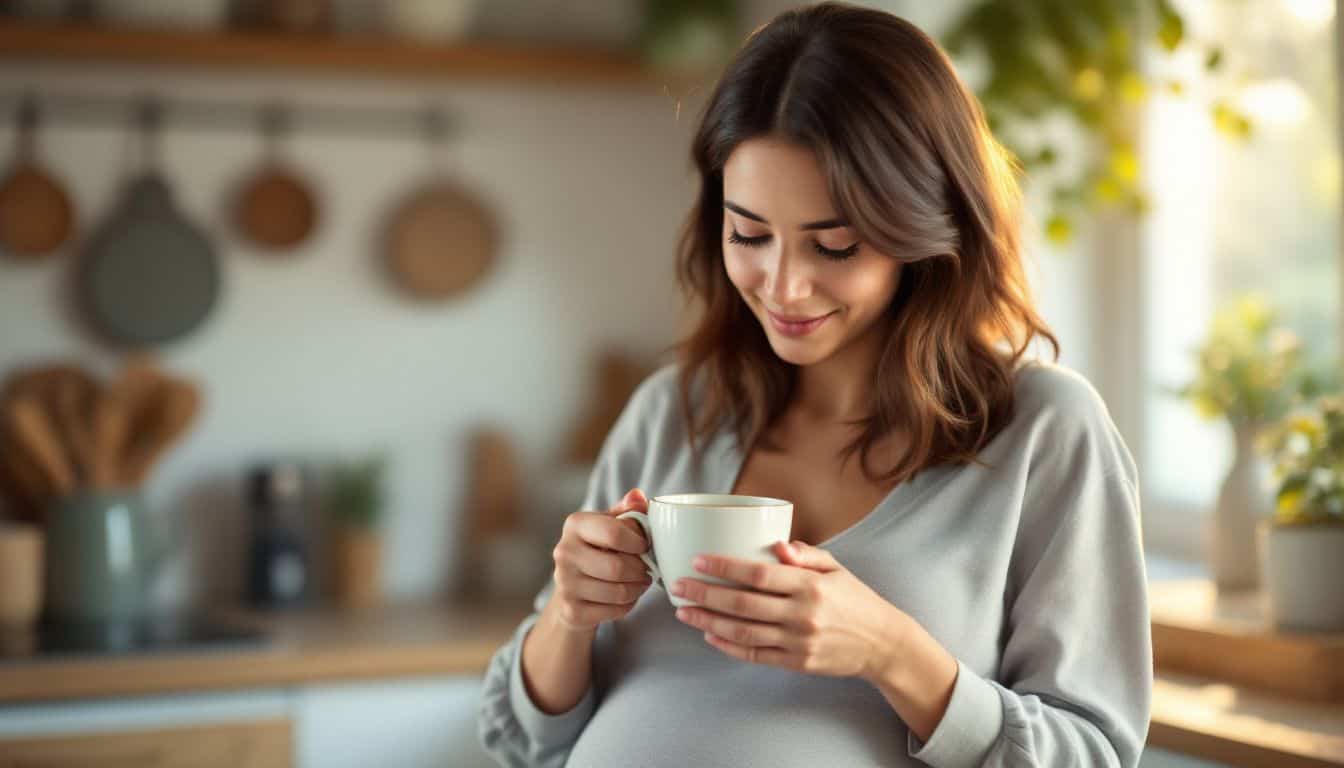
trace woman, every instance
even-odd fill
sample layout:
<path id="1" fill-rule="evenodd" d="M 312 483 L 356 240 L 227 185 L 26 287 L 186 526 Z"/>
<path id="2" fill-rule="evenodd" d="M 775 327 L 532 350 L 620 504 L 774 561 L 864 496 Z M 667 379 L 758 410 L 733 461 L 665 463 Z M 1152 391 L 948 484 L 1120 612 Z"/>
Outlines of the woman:
<path id="1" fill-rule="evenodd" d="M 693 157 L 703 181 L 678 254 L 681 283 L 705 307 L 697 329 L 681 343 L 679 360 L 642 383 L 604 443 L 581 511 L 569 516 L 554 552 L 554 577 L 512 640 L 493 657 L 484 685 L 478 726 L 486 748 L 504 764 L 548 766 L 1135 766 L 1146 735 L 1151 691 L 1151 650 L 1134 464 L 1097 393 L 1083 378 L 1053 363 L 1025 359 L 1033 340 L 1059 345 L 1032 307 L 1021 261 L 1015 179 L 972 97 L 936 44 L 910 24 L 883 12 L 827 3 L 785 13 L 752 34 L 718 83 L 694 140 Z M 641 489 L 769 495 L 795 502 L 793 541 L 776 544 L 777 565 L 704 557 L 703 570 L 744 586 L 730 589 L 692 579 L 668 586 L 703 606 L 674 612 L 636 557 L 648 544 L 618 513 L 647 505 Z"/>

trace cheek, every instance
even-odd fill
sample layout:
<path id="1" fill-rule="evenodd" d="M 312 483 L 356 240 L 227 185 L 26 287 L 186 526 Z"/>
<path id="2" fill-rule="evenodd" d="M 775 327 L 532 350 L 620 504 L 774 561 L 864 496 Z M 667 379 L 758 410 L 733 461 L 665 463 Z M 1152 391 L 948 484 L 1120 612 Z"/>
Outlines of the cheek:
<path id="1" fill-rule="evenodd" d="M 742 249 L 730 248 L 724 250 L 724 265 L 731 282 L 741 290 L 748 290 L 754 287 L 759 280 L 759 270 L 750 254 L 742 254 Z"/>
<path id="2" fill-rule="evenodd" d="M 899 265 L 877 261 L 847 272 L 831 283 L 835 297 L 854 307 L 863 307 L 867 313 L 879 312 L 891 302 L 897 290 L 899 274 Z"/>

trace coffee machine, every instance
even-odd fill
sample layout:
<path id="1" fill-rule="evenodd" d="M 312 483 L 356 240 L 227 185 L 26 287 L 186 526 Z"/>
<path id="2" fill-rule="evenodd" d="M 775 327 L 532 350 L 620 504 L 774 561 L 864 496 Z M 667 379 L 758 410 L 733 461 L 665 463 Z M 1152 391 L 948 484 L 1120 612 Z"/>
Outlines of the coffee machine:
<path id="1" fill-rule="evenodd" d="M 253 531 L 249 550 L 248 594 L 251 604 L 265 608 L 285 608 L 303 604 L 312 594 L 312 567 L 310 553 L 305 543 L 304 532 L 313 508 L 312 482 L 304 466 L 293 461 L 256 465 L 247 472 L 246 486 Z"/>

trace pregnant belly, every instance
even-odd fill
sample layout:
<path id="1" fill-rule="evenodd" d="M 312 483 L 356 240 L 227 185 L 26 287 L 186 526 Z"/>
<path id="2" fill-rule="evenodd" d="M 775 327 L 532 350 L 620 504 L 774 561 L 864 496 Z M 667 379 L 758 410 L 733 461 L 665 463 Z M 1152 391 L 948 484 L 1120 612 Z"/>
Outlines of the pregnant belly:
<path id="1" fill-rule="evenodd" d="M 906 728 L 880 694 L 862 681 L 810 676 L 721 657 L 691 668 L 652 664 L 628 671 L 608 689 L 571 752 L 568 765 L 585 768 L 687 766 L 808 766 L 885 766 L 918 765 L 907 753 Z"/>

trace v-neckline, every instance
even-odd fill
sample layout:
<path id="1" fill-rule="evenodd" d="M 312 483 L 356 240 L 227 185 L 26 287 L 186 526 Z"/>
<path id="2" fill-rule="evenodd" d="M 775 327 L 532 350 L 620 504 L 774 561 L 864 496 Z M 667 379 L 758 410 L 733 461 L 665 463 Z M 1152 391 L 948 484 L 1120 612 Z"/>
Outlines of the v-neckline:
<path id="1" fill-rule="evenodd" d="M 911 495 L 917 487 L 924 485 L 932 468 L 919 472 L 913 477 L 896 485 L 868 513 L 852 524 L 813 546 L 829 549 L 860 532 L 874 527 L 886 521 L 897 511 L 911 505 L 900 506 L 900 502 Z M 735 434 L 729 429 L 719 431 L 705 456 L 710 459 L 706 473 L 711 476 L 710 486 L 722 490 L 715 491 L 724 494 L 733 494 L 746 461 L 746 453 L 739 447 Z M 717 450 L 717 456 L 709 456 Z"/>

